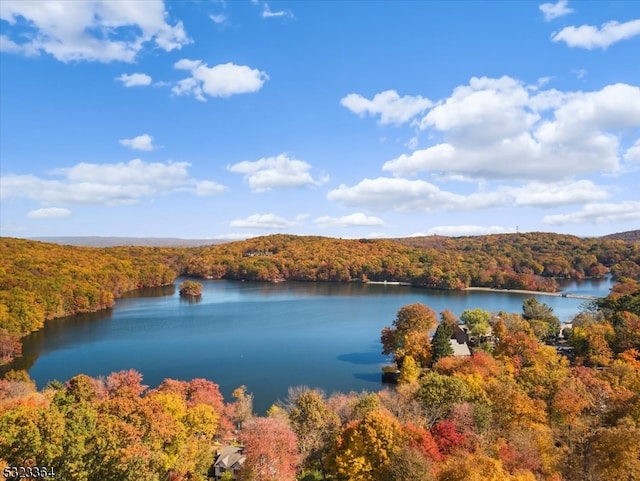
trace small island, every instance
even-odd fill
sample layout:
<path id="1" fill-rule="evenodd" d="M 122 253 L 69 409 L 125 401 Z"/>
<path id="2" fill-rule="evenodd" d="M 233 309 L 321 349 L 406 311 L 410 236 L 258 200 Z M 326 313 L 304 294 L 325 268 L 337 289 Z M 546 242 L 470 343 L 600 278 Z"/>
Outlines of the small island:
<path id="1" fill-rule="evenodd" d="M 179 292 L 181 297 L 200 297 L 202 293 L 202 284 L 194 281 L 185 281 L 180 284 L 179 288 Z"/>

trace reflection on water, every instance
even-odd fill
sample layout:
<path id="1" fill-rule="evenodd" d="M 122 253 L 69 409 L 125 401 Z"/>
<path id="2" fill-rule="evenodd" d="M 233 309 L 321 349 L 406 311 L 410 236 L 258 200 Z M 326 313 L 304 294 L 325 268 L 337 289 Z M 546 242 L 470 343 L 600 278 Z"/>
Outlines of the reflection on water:
<path id="1" fill-rule="evenodd" d="M 125 293 L 120 299 L 136 298 L 164 297 L 174 295 L 176 291 L 176 284 L 170 284 L 172 285 L 153 287 L 136 289 Z"/>
<path id="2" fill-rule="evenodd" d="M 406 286 L 292 282 L 266 283 L 202 280 L 203 292 L 199 303 L 182 302 L 174 286 L 139 290 L 118 300 L 115 309 L 49 321 L 43 329 L 24 338 L 24 355 L 7 368 L 27 369 L 40 388 L 53 379 L 65 380 L 79 373 L 97 376 L 124 369 L 136 369 L 144 375 L 145 384 L 156 386 L 165 378 L 183 379 L 206 378 L 218 383 L 226 398 L 237 385 L 245 384 L 254 393 L 256 410 L 264 412 L 276 399 L 285 397 L 289 386 L 306 385 L 327 391 L 376 390 L 380 388 L 380 369 L 389 359 L 380 353 L 380 329 L 392 323 L 399 308 L 409 303 L 422 302 L 438 312 L 449 309 L 458 315 L 465 309 L 477 307 L 491 311 L 521 312 L 522 300 L 532 296 L 507 292 L 457 292 L 416 289 Z M 583 300 L 559 297 L 537 296 L 539 300 L 551 306 L 562 321 L 568 320 L 578 312 Z M 566 292 L 606 296 L 611 281 L 564 283 Z"/>

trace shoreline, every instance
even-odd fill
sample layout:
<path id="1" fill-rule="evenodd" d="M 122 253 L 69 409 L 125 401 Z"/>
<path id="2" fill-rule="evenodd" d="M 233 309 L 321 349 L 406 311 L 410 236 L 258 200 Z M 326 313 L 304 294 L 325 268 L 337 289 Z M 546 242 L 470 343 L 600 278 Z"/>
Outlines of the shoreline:
<path id="1" fill-rule="evenodd" d="M 535 295 L 570 298 L 579 299 L 594 300 L 599 298 L 595 296 L 576 294 L 572 294 L 559 292 L 550 292 L 538 291 L 515 289 L 504 289 L 485 287 L 468 287 L 462 290 L 465 291 L 483 291 L 487 292 L 510 293 L 530 295 Z"/>

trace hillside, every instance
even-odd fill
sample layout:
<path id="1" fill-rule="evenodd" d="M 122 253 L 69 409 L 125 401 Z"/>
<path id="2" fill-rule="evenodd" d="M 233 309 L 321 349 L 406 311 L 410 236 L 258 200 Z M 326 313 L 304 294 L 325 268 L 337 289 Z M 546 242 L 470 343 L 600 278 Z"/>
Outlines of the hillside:
<path id="1" fill-rule="evenodd" d="M 170 284 L 180 275 L 211 279 L 274 281 L 284 280 L 338 282 L 397 281 L 409 283 L 416 287 L 436 289 L 463 289 L 470 286 L 543 291 L 557 291 L 556 277 L 570 278 L 599 277 L 611 273 L 616 279 L 621 277 L 640 278 L 640 244 L 543 233 L 527 233 L 458 238 L 428 237 L 387 240 L 350 240 L 308 236 L 274 235 L 223 244 L 189 248 L 127 247 L 95 248 L 52 244 L 22 239 L 0 238 L 0 328 L 10 335 L 19 337 L 41 328 L 47 319 L 108 308 L 124 293 L 135 288 Z"/>
<path id="2" fill-rule="evenodd" d="M 636 229 L 638 230 L 634 230 L 617 233 L 607 235 L 601 237 L 601 239 L 610 240 L 621 240 L 627 242 L 640 242 L 640 229 Z"/>

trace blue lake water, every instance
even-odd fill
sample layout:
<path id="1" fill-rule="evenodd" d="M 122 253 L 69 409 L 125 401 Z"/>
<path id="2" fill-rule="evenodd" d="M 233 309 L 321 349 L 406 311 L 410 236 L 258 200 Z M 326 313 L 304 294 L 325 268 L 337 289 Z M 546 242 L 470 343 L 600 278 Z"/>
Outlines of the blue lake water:
<path id="1" fill-rule="evenodd" d="M 59 319 L 48 322 L 44 329 L 25 338 L 23 356 L 11 367 L 27 369 L 40 388 L 52 379 L 65 380 L 79 373 L 100 376 L 114 371 L 133 368 L 144 374 L 145 385 L 156 386 L 165 378 L 183 379 L 206 378 L 218 383 L 227 400 L 233 388 L 244 384 L 254 393 L 256 411 L 263 412 L 275 401 L 286 396 L 288 387 L 299 385 L 324 388 L 325 392 L 380 389 L 380 367 L 388 361 L 380 352 L 379 336 L 382 328 L 391 324 L 399 308 L 409 303 L 422 302 L 438 312 L 448 309 L 459 315 L 464 309 L 478 307 L 491 311 L 521 312 L 522 301 L 529 296 L 507 292 L 463 292 L 433 291 L 393 285 L 377 285 L 287 282 L 278 284 L 223 281 L 202 281 L 203 293 L 200 303 L 189 302 L 180 298 L 175 286 L 138 291 L 118 300 L 115 308 L 102 312 Z M 583 300 L 558 297 L 534 296 L 552 307 L 562 321 L 567 321 L 580 310 Z M 600 296 L 607 295 L 611 281 L 587 281 L 566 283 L 562 292 Z"/>

